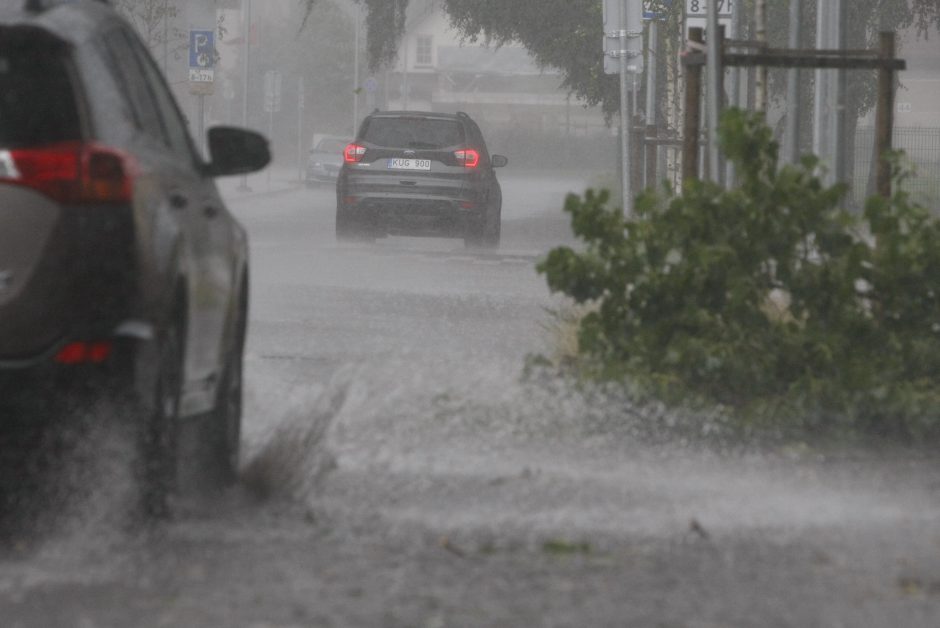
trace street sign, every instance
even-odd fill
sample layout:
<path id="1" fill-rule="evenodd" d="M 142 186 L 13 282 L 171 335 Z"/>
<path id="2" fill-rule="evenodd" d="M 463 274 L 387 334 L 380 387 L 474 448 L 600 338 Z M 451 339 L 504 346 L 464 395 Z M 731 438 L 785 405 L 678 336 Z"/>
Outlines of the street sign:
<path id="1" fill-rule="evenodd" d="M 693 27 L 698 27 L 703 29 L 707 29 L 707 16 L 708 0 L 685 0 L 686 4 L 686 30 Z M 716 0 L 718 3 L 718 13 L 719 25 L 725 26 L 726 36 L 733 37 L 737 35 L 731 32 L 733 27 L 733 17 L 738 4 L 742 0 Z"/>
<path id="2" fill-rule="evenodd" d="M 643 0 L 643 19 L 646 21 L 654 21 L 652 20 L 662 21 L 667 19 L 667 14 L 665 10 L 672 6 L 672 0 Z"/>
<path id="3" fill-rule="evenodd" d="M 280 112 L 281 108 L 282 84 L 282 76 L 280 72 L 275 70 L 267 70 L 264 75 L 264 111 L 268 113 L 273 113 Z"/>
<path id="4" fill-rule="evenodd" d="M 707 0 L 686 0 L 686 15 L 690 17 L 698 17 L 707 18 Z M 718 14 L 719 18 L 731 18 L 736 7 L 736 0 L 717 0 L 718 4 Z"/>
<path id="5" fill-rule="evenodd" d="M 191 30 L 189 41 L 189 81 L 197 83 L 214 82 L 215 46 L 215 32 L 211 30 Z"/>
<path id="6" fill-rule="evenodd" d="M 215 30 L 190 30 L 189 43 L 189 87 L 192 94 L 205 96 L 214 93 L 214 68 L 216 56 L 215 41 Z"/>
<path id="7" fill-rule="evenodd" d="M 628 72 L 639 74 L 643 72 L 643 0 L 604 0 L 603 7 L 604 55 L 604 69 L 606 74 L 619 74 L 621 70 L 621 57 L 625 55 L 627 59 Z M 621 31 L 626 30 L 626 50 L 622 50 Z"/>

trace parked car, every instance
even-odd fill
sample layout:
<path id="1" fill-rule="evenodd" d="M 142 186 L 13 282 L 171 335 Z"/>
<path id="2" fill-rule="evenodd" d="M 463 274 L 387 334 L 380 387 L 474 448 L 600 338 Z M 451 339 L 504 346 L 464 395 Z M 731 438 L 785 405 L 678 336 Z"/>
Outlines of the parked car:
<path id="1" fill-rule="evenodd" d="M 343 165 L 337 183 L 336 237 L 340 240 L 371 240 L 389 235 L 418 235 L 462 237 L 468 246 L 494 248 L 500 244 L 502 196 L 495 169 L 508 165 L 507 157 L 489 153 L 480 128 L 466 113 L 449 114 L 404 111 L 373 113 L 365 119 L 355 140 L 345 148 Z"/>
<path id="2" fill-rule="evenodd" d="M 222 126 L 208 131 L 209 162 L 200 157 L 164 77 L 131 26 L 104 1 L 1 0 L 0 7 L 0 427 L 7 434 L 40 423 L 59 429 L 85 401 L 105 406 L 133 425 L 140 461 L 142 494 L 149 513 L 161 512 L 176 483 L 179 426 L 184 419 L 204 422 L 196 467 L 219 485 L 232 481 L 236 474 L 241 420 L 242 359 L 247 319 L 249 268 L 246 233 L 223 204 L 214 178 L 260 170 L 271 160 L 266 139 L 252 132 Z"/>
<path id="3" fill-rule="evenodd" d="M 319 184 L 326 184 L 335 185 L 343 162 L 344 150 L 350 139 L 336 136 L 324 136 L 318 140 L 317 144 L 310 152 L 307 159 L 306 172 L 306 183 L 308 187 L 314 187 Z"/>

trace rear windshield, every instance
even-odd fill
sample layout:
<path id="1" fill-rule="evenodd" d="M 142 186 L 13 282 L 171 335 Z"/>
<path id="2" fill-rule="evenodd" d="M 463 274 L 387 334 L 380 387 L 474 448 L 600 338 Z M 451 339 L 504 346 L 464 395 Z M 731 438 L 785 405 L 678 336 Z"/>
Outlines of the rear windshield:
<path id="1" fill-rule="evenodd" d="M 81 139 L 81 132 L 74 91 L 63 58 L 54 52 L 24 43 L 11 43 L 0 43 L 0 146 L 9 147 L 33 146 L 71 140 Z"/>
<path id="2" fill-rule="evenodd" d="M 464 143 L 463 127 L 457 121 L 443 119 L 377 117 L 369 120 L 364 127 L 362 139 L 367 142 L 380 147 L 423 149 L 438 149 L 456 146 Z"/>
<path id="3" fill-rule="evenodd" d="M 330 138 L 321 140 L 316 147 L 316 151 L 323 152 L 342 154 L 348 143 L 343 140 Z"/>

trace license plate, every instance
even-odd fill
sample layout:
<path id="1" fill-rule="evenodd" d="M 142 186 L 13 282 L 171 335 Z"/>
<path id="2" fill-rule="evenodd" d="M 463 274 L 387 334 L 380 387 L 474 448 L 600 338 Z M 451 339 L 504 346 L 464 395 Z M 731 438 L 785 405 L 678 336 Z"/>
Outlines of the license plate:
<path id="1" fill-rule="evenodd" d="M 387 168 L 393 170 L 426 171 L 431 171 L 431 161 L 429 160 L 408 158 L 395 158 L 393 159 L 388 159 Z"/>

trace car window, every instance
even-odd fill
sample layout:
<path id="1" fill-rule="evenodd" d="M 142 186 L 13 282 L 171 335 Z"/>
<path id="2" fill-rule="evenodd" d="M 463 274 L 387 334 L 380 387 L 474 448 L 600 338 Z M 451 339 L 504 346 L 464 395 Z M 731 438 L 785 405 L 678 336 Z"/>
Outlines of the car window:
<path id="1" fill-rule="evenodd" d="M 141 74 L 139 66 L 136 62 L 128 41 L 121 30 L 113 30 L 104 37 L 105 48 L 112 73 L 118 78 L 118 82 L 132 106 L 135 116 L 135 122 L 139 128 L 152 138 L 161 142 L 165 141 L 164 130 L 150 92 Z"/>
<path id="2" fill-rule="evenodd" d="M 316 146 L 316 150 L 320 152 L 325 152 L 341 154 L 345 148 L 348 142 L 343 140 L 330 138 L 321 140 Z"/>
<path id="3" fill-rule="evenodd" d="M 0 42 L 0 144 L 7 147 L 39 145 L 81 138 L 81 126 L 75 93 L 64 56 L 34 46 Z"/>
<path id="4" fill-rule="evenodd" d="M 363 140 L 379 147 L 425 149 L 438 149 L 455 146 L 464 143 L 465 138 L 462 126 L 455 120 L 413 117 L 394 118 L 390 117 L 376 117 L 368 120 L 363 130 Z"/>
<path id="5" fill-rule="evenodd" d="M 162 75 L 150 56 L 136 38 L 128 37 L 129 44 L 139 65 L 142 69 L 148 90 L 152 97 L 157 109 L 165 134 L 166 141 L 173 152 L 187 164 L 194 164 L 198 161 L 186 124 L 170 91 Z"/>

